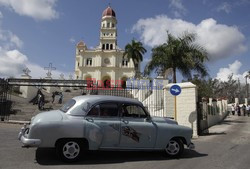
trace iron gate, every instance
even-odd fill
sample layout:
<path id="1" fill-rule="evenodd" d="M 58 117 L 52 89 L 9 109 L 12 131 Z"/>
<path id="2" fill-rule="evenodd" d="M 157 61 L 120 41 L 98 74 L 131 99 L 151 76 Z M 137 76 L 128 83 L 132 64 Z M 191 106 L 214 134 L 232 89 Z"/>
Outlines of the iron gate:
<path id="1" fill-rule="evenodd" d="M 8 82 L 4 79 L 0 79 L 0 113 L 1 121 L 7 120 L 11 111 L 11 102 L 12 104 L 10 97 L 9 90 L 9 86 Z"/>

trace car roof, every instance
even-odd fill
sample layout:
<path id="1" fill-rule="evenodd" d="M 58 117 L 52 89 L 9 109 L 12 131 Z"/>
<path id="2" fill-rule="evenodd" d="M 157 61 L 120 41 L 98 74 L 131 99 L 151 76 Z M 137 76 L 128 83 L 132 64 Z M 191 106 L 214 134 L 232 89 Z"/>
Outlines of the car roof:
<path id="1" fill-rule="evenodd" d="M 86 95 L 82 96 L 79 96 L 72 98 L 78 102 L 83 102 L 87 101 L 92 104 L 93 104 L 104 101 L 118 102 L 127 103 L 138 104 L 142 105 L 142 103 L 141 102 L 137 100 L 132 98 L 120 97 L 116 96 L 100 95 Z"/>

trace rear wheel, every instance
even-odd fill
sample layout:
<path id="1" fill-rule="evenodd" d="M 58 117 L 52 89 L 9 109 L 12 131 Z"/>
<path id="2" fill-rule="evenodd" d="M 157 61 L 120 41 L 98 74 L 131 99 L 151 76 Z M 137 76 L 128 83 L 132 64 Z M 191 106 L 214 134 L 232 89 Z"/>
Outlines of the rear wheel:
<path id="1" fill-rule="evenodd" d="M 66 162 L 73 162 L 79 160 L 79 159 L 82 154 L 84 150 L 82 143 L 78 140 L 72 139 L 63 139 L 65 140 L 61 140 L 56 144 L 56 148 L 57 154 L 61 160 L 65 161 Z"/>
<path id="2" fill-rule="evenodd" d="M 165 149 L 166 154 L 170 157 L 173 158 L 179 158 L 183 153 L 184 149 L 184 145 L 181 139 L 175 138 L 173 139 L 171 139 L 167 145 Z"/>

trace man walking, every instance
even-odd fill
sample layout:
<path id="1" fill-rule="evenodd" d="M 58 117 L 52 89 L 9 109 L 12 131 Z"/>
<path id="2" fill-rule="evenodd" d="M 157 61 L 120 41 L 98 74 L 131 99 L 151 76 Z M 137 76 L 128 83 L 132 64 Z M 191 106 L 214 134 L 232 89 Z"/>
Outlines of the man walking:
<path id="1" fill-rule="evenodd" d="M 247 105 L 246 107 L 246 111 L 248 115 L 249 118 L 250 114 L 250 105 Z"/>
<path id="2" fill-rule="evenodd" d="M 235 115 L 235 106 L 236 105 L 232 104 L 231 108 L 232 112 L 232 115 Z"/>

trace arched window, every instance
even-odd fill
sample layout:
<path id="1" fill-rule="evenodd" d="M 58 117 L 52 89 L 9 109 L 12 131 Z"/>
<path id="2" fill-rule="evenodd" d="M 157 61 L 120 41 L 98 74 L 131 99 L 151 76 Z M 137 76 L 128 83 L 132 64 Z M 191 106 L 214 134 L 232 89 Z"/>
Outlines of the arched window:
<path id="1" fill-rule="evenodd" d="M 113 50 L 113 44 L 110 44 L 110 50 Z"/>
<path id="2" fill-rule="evenodd" d="M 105 44 L 102 44 L 102 50 L 105 50 Z"/>
<path id="3" fill-rule="evenodd" d="M 122 66 L 128 66 L 128 59 L 126 58 L 125 57 L 122 61 Z"/>
<path id="4" fill-rule="evenodd" d="M 106 44 L 106 50 L 109 50 L 109 44 Z"/>

